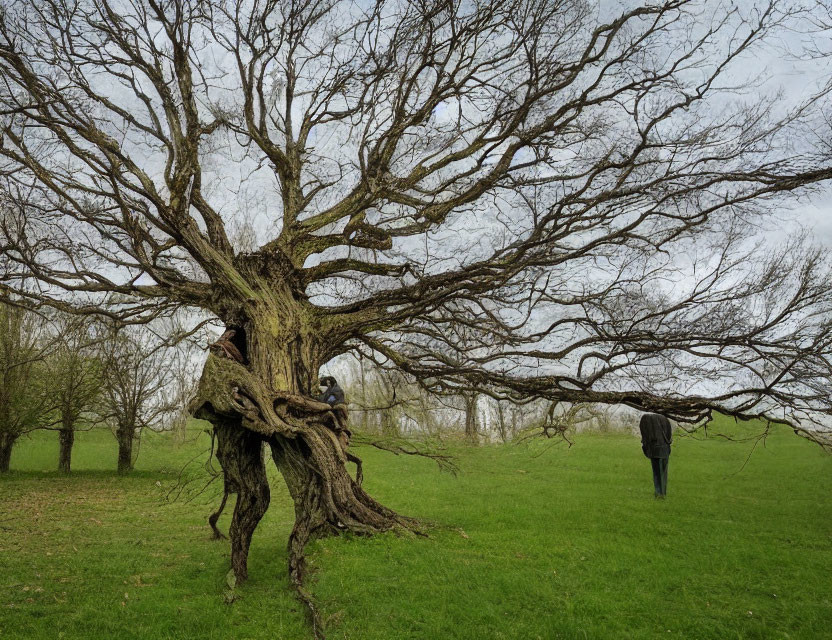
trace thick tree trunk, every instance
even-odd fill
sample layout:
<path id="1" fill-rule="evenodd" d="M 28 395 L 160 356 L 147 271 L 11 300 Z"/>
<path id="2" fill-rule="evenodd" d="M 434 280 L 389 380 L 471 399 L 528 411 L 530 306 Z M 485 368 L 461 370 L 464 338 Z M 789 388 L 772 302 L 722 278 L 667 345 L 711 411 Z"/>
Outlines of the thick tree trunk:
<path id="1" fill-rule="evenodd" d="M 71 462 L 72 448 L 74 443 L 75 435 L 75 430 L 71 427 L 63 428 L 59 431 L 59 453 L 58 470 L 65 473 L 70 473 L 71 469 Z"/>
<path id="2" fill-rule="evenodd" d="M 214 426 L 217 458 L 222 466 L 225 486 L 224 494 L 237 493 L 237 504 L 229 533 L 232 546 L 232 567 L 239 582 L 247 578 L 246 559 L 253 531 L 264 514 L 269 502 L 268 486 L 260 448 L 263 441 L 270 445 L 275 462 L 283 475 L 295 505 L 296 523 L 289 540 L 290 572 L 294 584 L 300 585 L 304 573 L 303 548 L 312 537 L 346 531 L 366 534 L 415 525 L 414 521 L 401 517 L 372 499 L 349 474 L 346 467 L 348 459 L 359 464 L 361 460 L 346 452 L 342 443 L 347 411 L 342 405 L 334 408 L 304 396 L 274 392 L 267 398 L 252 398 L 263 392 L 258 380 L 240 365 L 211 355 L 204 371 L 199 394 L 191 406 L 197 417 L 211 421 Z M 208 519 L 217 537 L 216 523 L 221 510 Z M 233 390 L 226 398 L 220 391 L 224 388 Z"/>
<path id="3" fill-rule="evenodd" d="M 334 432 L 323 424 L 311 422 L 308 429 L 299 437 L 293 439 L 277 436 L 270 441 L 274 461 L 284 478 L 295 506 L 295 524 L 288 543 L 290 576 L 294 584 L 302 584 L 305 568 L 303 549 L 311 538 L 347 531 L 362 534 L 371 534 L 413 524 L 371 498 L 360 485 L 358 480 L 351 477 L 346 468 L 347 455 Z M 351 456 L 359 465 L 361 460 Z"/>
<path id="4" fill-rule="evenodd" d="M 135 429 L 130 426 L 127 427 L 119 426 L 116 433 L 118 445 L 118 465 L 117 469 L 119 474 L 125 474 L 133 469 L 133 462 L 132 453 Z"/>
<path id="5" fill-rule="evenodd" d="M 213 414 L 213 421 L 217 447 L 216 455 L 223 469 L 225 488 L 223 507 L 228 493 L 237 493 L 237 498 L 229 533 L 232 548 L 231 562 L 235 577 L 240 584 L 248 578 L 247 559 L 253 533 L 266 511 L 270 501 L 270 492 L 264 464 L 262 437 L 242 427 L 240 420 Z M 216 528 L 216 518 L 212 523 L 213 513 L 209 521 L 216 535 L 220 533 Z M 217 518 L 222 508 L 216 514 Z"/>
<path id="6" fill-rule="evenodd" d="M 4 432 L 0 432 L 0 473 L 7 473 L 10 468 L 10 462 L 12 449 L 18 437 L 19 436 Z"/>

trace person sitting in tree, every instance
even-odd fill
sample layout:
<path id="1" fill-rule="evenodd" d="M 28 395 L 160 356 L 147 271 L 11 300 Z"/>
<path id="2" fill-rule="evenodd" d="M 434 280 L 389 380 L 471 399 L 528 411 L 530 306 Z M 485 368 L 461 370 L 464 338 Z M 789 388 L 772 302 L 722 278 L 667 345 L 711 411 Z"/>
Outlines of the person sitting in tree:
<path id="1" fill-rule="evenodd" d="M 320 379 L 319 387 L 327 387 L 325 391 L 316 398 L 320 401 L 328 403 L 332 406 L 345 403 L 345 395 L 342 389 L 338 384 L 335 378 L 331 376 L 325 376 Z"/>
<path id="2" fill-rule="evenodd" d="M 319 382 L 319 386 L 326 387 L 325 391 L 315 399 L 333 406 L 346 404 L 345 395 L 343 390 L 338 384 L 336 380 L 333 376 L 323 376 Z M 341 443 L 342 449 L 346 452 L 351 437 L 351 433 L 348 429 L 344 429 L 337 432 L 339 442 Z M 347 416 L 345 410 L 343 415 Z"/>

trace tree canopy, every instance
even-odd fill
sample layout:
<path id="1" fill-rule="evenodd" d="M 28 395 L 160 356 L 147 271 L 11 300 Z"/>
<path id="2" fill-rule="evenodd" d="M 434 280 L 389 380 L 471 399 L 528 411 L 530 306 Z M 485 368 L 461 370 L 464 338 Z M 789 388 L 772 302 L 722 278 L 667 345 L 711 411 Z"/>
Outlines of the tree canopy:
<path id="1" fill-rule="evenodd" d="M 743 71 L 774 35 L 802 18 L 791 4 L 766 2 L 726 9 L 717 3 L 676 1 L 602 10 L 578 1 L 449 2 L 231 2 L 51 0 L 13 3 L 4 9 L 0 34 L 3 109 L 4 291 L 144 319 L 178 303 L 207 309 L 229 323 L 245 321 L 240 305 L 263 289 L 278 290 L 316 321 L 322 361 L 348 349 L 362 349 L 434 384 L 573 400 L 621 401 L 698 417 L 706 404 L 756 414 L 776 404 L 818 409 L 816 390 L 806 385 L 827 367 L 809 357 L 826 348 L 825 320 L 812 312 L 826 300 L 826 266 L 817 253 L 784 243 L 772 254 L 744 241 L 760 217 L 783 205 L 785 194 L 831 176 L 827 160 L 805 135 L 823 86 L 788 105 Z M 713 386 L 678 388 L 674 380 L 711 379 Z"/>

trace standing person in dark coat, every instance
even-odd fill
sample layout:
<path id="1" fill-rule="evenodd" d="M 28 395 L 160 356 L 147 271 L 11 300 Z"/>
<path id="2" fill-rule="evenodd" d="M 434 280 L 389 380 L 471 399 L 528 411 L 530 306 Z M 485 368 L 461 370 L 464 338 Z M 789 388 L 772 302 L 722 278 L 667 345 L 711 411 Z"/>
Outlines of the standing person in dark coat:
<path id="1" fill-rule="evenodd" d="M 651 460 L 655 493 L 656 498 L 664 498 L 667 490 L 667 472 L 672 440 L 672 427 L 669 421 L 665 416 L 657 414 L 646 414 L 641 417 L 639 428 L 641 433 L 643 453 Z"/>

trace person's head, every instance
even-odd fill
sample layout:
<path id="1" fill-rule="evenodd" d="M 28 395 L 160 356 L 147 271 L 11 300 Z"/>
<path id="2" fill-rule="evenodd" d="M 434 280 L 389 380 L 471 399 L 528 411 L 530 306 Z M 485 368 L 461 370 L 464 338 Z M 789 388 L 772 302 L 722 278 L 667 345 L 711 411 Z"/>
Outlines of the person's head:
<path id="1" fill-rule="evenodd" d="M 330 376 L 322 376 L 319 381 L 319 386 L 328 388 L 336 385 L 336 381 L 334 377 Z"/>

